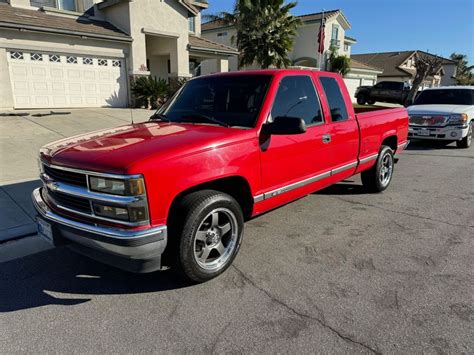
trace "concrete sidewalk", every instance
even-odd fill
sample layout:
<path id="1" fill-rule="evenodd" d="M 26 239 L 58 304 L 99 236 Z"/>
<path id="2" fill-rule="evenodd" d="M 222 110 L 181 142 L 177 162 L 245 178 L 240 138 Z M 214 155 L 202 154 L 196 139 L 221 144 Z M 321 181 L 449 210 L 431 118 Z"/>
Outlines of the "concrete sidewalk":
<path id="1" fill-rule="evenodd" d="M 87 132 L 124 125 L 131 122 L 131 117 L 133 113 L 134 122 L 142 122 L 147 120 L 153 111 L 138 109 L 103 109 L 51 110 L 20 111 L 0 112 L 0 243 L 20 237 L 34 234 L 36 230 L 35 217 L 35 212 L 30 200 L 31 191 L 41 185 L 38 176 L 38 153 L 41 146 L 53 141 Z"/>

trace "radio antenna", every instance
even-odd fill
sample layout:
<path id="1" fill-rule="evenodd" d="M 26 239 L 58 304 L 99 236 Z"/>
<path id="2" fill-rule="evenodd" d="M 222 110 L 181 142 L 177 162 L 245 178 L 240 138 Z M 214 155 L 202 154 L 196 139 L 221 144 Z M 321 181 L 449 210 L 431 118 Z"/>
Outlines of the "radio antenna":
<path id="1" fill-rule="evenodd" d="M 132 125 L 134 125 L 134 123 L 133 110 L 134 109 L 130 108 L 130 112 L 131 120 Z"/>

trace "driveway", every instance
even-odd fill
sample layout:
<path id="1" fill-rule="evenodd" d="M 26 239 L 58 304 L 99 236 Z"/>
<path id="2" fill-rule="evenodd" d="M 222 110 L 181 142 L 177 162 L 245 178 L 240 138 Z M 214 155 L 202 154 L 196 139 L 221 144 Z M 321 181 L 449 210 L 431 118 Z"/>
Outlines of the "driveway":
<path id="1" fill-rule="evenodd" d="M 474 183 L 474 149 L 459 150 L 452 146 L 414 144 L 400 158 L 391 187 L 383 194 L 364 194 L 358 177 L 302 199 L 248 222 L 242 247 L 233 267 L 220 277 L 205 284 L 197 285 L 184 284 L 170 272 L 141 275 L 131 275 L 86 259 L 61 248 L 51 250 L 0 264 L 0 348 L 2 353 L 30 352 L 133 353 L 382 353 L 395 354 L 416 353 L 439 354 L 474 353 Z"/>
<path id="2" fill-rule="evenodd" d="M 31 234 L 36 229 L 33 219 L 35 214 L 30 201 L 30 192 L 39 185 L 37 160 L 40 147 L 50 142 L 64 138 L 96 130 L 119 126 L 130 123 L 132 114 L 135 122 L 146 121 L 151 114 L 150 110 L 110 109 L 55 110 L 15 111 L 0 113 L 0 242 L 23 235 Z"/>

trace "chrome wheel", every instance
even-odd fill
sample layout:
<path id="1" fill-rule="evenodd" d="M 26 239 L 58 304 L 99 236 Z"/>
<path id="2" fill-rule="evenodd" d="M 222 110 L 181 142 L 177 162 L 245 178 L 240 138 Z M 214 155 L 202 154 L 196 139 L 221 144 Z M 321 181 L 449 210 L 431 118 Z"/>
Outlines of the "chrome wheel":
<path id="1" fill-rule="evenodd" d="M 386 153 L 383 157 L 381 163 L 379 178 L 380 183 L 384 186 L 388 184 L 390 181 L 392 176 L 393 170 L 393 158 L 391 154 L 390 153 Z"/>
<path id="2" fill-rule="evenodd" d="M 206 270 L 215 270 L 220 268 L 231 258 L 237 245 L 238 233 L 238 225 L 237 220 L 232 211 L 226 208 L 217 208 L 210 212 L 202 221 L 194 237 L 194 257 L 199 266 Z"/>

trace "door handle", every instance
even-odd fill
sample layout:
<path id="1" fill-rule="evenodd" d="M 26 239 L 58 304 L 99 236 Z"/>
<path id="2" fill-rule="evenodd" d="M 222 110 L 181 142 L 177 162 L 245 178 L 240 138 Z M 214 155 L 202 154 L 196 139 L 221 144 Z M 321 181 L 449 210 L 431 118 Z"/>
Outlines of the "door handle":
<path id="1" fill-rule="evenodd" d="M 325 134 L 327 135 L 323 135 L 322 140 L 324 144 L 327 144 L 331 142 L 331 135 L 329 134 Z"/>

